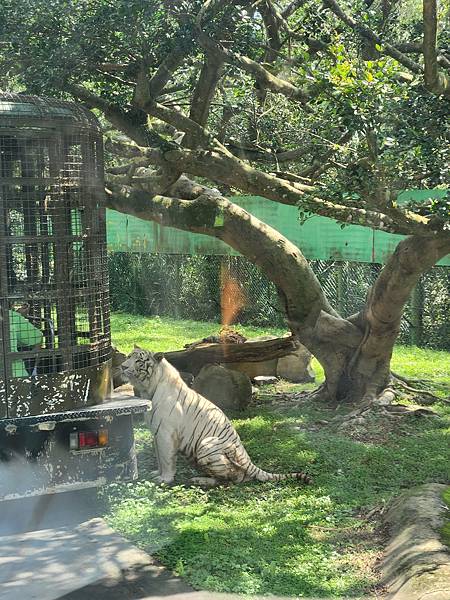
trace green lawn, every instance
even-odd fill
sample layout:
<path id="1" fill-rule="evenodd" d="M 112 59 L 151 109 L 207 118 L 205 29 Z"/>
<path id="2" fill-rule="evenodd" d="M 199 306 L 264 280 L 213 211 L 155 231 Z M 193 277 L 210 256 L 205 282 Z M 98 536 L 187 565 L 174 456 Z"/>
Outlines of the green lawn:
<path id="1" fill-rule="evenodd" d="M 156 486 L 146 479 L 154 464 L 149 432 L 139 427 L 136 432 L 139 455 L 140 479 L 138 483 L 111 486 L 104 492 L 109 506 L 107 519 L 118 530 L 154 555 L 197 588 L 232 592 L 324 597 L 355 596 L 366 593 L 378 584 L 375 565 L 384 544 L 377 514 L 391 498 L 405 488 L 428 481 L 445 482 L 450 481 L 450 411 L 442 406 L 435 408 L 442 417 L 405 417 L 387 425 L 374 421 L 365 433 L 341 433 L 331 421 L 335 413 L 325 407 L 304 402 L 296 406 L 273 403 L 272 389 L 260 392 L 254 406 L 232 419 L 256 465 L 274 471 L 289 471 L 305 468 L 314 476 L 314 484 L 308 488 L 289 481 L 275 484 L 249 484 L 207 491 L 181 486 L 191 469 L 180 460 L 179 486 L 169 488 Z M 121 350 L 130 351 L 134 342 L 156 351 L 180 348 L 186 343 L 217 332 L 219 325 L 159 318 L 143 318 L 127 315 L 112 315 L 113 341 Z M 429 379 L 441 389 L 449 380 L 448 366 L 450 354 L 400 346 L 394 353 L 393 370 L 411 377 Z M 259 329 L 238 327 L 245 335 L 252 336 L 273 332 Z M 290 389 L 286 384 L 280 384 L 279 389 Z"/>
<path id="2" fill-rule="evenodd" d="M 217 323 L 186 320 L 178 320 L 167 317 L 144 317 L 123 313 L 114 313 L 111 318 L 111 323 L 113 343 L 121 350 L 129 353 L 133 348 L 134 343 L 153 351 L 158 352 L 181 349 L 185 344 L 193 342 L 210 335 L 217 334 L 221 326 Z M 238 326 L 234 327 L 248 337 L 254 337 L 262 335 L 282 335 L 286 332 L 281 329 L 270 329 Z"/>

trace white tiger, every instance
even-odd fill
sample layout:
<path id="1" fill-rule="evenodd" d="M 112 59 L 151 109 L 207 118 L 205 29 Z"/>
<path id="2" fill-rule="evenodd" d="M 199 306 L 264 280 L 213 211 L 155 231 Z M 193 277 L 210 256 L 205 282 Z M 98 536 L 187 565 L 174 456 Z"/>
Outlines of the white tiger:
<path id="1" fill-rule="evenodd" d="M 194 477 L 192 483 L 208 486 L 227 481 L 236 483 L 250 480 L 267 481 L 277 481 L 289 478 L 294 478 L 310 484 L 311 478 L 303 472 L 287 474 L 275 474 L 264 471 L 253 464 L 232 424 L 222 411 L 211 402 L 187 386 L 176 369 L 165 360 L 161 354 L 155 354 L 136 347 L 122 365 L 124 374 L 143 397 L 152 400 L 152 409 L 146 417 L 146 421 L 154 437 L 154 444 L 159 470 L 153 473 L 156 481 L 170 484 L 174 479 L 176 472 L 176 455 L 179 450 L 204 473 L 209 477 Z"/>

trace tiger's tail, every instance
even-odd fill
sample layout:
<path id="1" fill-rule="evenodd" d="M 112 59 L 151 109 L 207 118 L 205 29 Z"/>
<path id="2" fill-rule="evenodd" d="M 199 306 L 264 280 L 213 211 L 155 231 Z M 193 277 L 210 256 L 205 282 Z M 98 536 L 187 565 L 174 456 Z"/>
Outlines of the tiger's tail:
<path id="1" fill-rule="evenodd" d="M 273 473 L 267 472 L 257 467 L 254 475 L 254 479 L 261 482 L 275 481 L 279 481 L 289 479 L 294 479 L 300 481 L 305 484 L 312 484 L 312 478 L 307 474 L 303 472 L 297 472 L 281 474 L 279 473 Z"/>

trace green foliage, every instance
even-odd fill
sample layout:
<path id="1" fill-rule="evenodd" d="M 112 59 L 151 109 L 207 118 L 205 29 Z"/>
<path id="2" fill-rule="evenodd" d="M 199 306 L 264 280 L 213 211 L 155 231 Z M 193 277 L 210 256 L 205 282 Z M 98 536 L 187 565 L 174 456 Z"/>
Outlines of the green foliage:
<path id="1" fill-rule="evenodd" d="M 231 143 L 252 144 L 267 152 L 304 148 L 304 154 L 286 168 L 295 173 L 310 166 L 312 158 L 320 160 L 346 129 L 354 133 L 352 143 L 336 151 L 333 165 L 322 178 L 322 194 L 350 205 L 363 205 L 375 188 L 401 189 L 413 181 L 424 187 L 432 187 L 447 182 L 450 159 L 447 140 L 446 101 L 424 91 L 420 78 L 412 82 L 402 79 L 403 66 L 383 54 L 383 44 L 367 44 L 336 20 L 335 16 L 320 3 L 308 2 L 292 15 L 288 23 L 297 35 L 283 46 L 272 62 L 265 62 L 263 67 L 311 93 L 307 112 L 281 95 L 266 93 L 262 105 L 253 78 L 233 64 L 227 64 L 209 116 L 208 127 Z M 0 68 L 5 86 L 46 95 L 65 95 L 65 82 L 80 83 L 125 110 L 130 108 L 135 74 L 144 65 L 150 76 L 175 49 L 184 50 L 186 58 L 170 83 L 180 90 L 169 94 L 165 101 L 187 113 L 202 61 L 202 51 L 195 41 L 194 22 L 202 3 L 198 0 L 167 2 L 163 0 L 55 0 L 50 3 L 43 0 L 4 0 L 0 7 Z M 265 61 L 267 39 L 260 13 L 238 6 L 221 10 L 204 24 L 207 32 L 224 42 L 229 49 L 259 62 Z M 386 22 L 379 4 L 352 0 L 345 9 L 373 31 L 381 31 L 383 42 L 417 41 L 421 26 L 421 13 L 413 2 L 393 4 Z M 444 47 L 448 42 L 448 31 L 443 26 L 439 31 L 439 44 Z M 116 74 L 99 68 L 103 64 L 124 65 Z M 431 209 L 442 219 L 449 208 L 432 205 Z M 273 172 L 276 159 L 272 162 L 259 167 Z M 443 9 L 439 17 L 446 19 Z"/>
<path id="2" fill-rule="evenodd" d="M 4 0 L 0 10 L 0 36 L 5 42 L 2 49 L 3 63 L 10 73 L 17 72 L 29 92 L 53 94 L 61 94 L 67 79 L 84 83 L 95 88 L 101 76 L 96 67 L 104 62 L 129 64 L 131 70 L 136 68 L 136 60 L 145 60 L 149 63 L 161 61 L 164 56 L 173 50 L 174 44 L 188 43 L 191 36 L 188 30 L 180 32 L 161 1 L 127 0 L 74 0 L 69 3 L 64 0 L 56 0 L 50 3 L 43 0 L 23 0 L 19 2 Z M 119 104 L 130 101 L 130 90 L 116 81 L 107 78 L 102 84 L 101 94 Z M 134 73 L 125 71 L 125 79 Z M 177 40 L 173 37 L 177 30 Z"/>
<path id="3" fill-rule="evenodd" d="M 411 210 L 415 210 L 423 215 L 432 216 L 436 219 L 447 222 L 447 229 L 450 229 L 450 192 L 447 192 L 447 194 L 440 198 L 430 198 L 419 203 L 408 202 L 408 206 Z"/>

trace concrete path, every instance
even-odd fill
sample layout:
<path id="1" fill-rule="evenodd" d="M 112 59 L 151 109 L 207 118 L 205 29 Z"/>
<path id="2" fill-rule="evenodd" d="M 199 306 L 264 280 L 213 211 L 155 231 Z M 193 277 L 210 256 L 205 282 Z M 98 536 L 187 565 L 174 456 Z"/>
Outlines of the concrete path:
<path id="1" fill-rule="evenodd" d="M 0 600 L 236 600 L 242 596 L 195 591 L 184 582 L 162 567 L 147 554 L 135 547 L 115 532 L 98 516 L 102 511 L 94 494 L 86 493 L 63 494 L 24 501 L 0 504 Z M 277 600 L 273 597 L 253 596 L 251 600 Z"/>
<path id="2" fill-rule="evenodd" d="M 59 598 L 74 600 L 80 598 L 107 598 L 111 600 L 121 598 L 167 597 L 173 594 L 180 598 L 180 594 L 191 592 L 191 588 L 154 563 L 150 557 L 133 546 L 110 529 L 102 519 L 96 518 L 74 527 L 59 527 L 0 537 L 0 600 L 55 600 Z"/>

